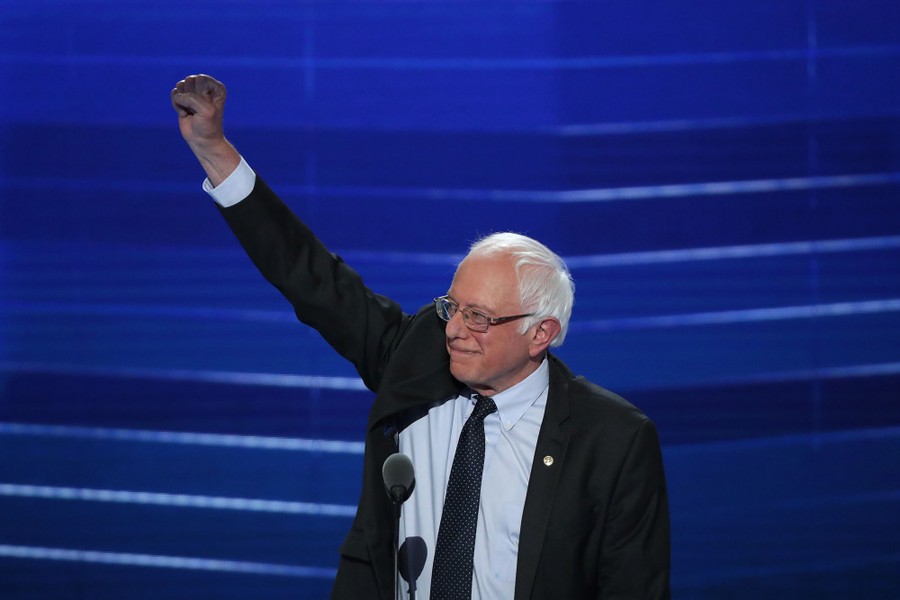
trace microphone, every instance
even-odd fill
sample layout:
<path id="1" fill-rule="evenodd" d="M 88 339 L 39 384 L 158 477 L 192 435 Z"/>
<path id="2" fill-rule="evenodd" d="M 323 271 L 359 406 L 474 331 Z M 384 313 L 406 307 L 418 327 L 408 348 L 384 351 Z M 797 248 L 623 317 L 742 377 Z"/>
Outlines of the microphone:
<path id="1" fill-rule="evenodd" d="M 401 505 L 411 496 L 415 483 L 414 469 L 411 459 L 404 454 L 396 453 L 389 456 L 384 462 L 382 472 L 386 492 L 393 502 L 394 509 L 393 530 L 394 580 L 395 598 L 400 599 L 399 566 L 399 525 L 401 513 Z"/>
<path id="2" fill-rule="evenodd" d="M 408 593 L 410 600 L 416 600 L 417 580 L 423 571 L 427 557 L 427 546 L 423 538 L 417 536 L 409 537 L 404 541 L 399 550 L 399 571 L 401 576 L 408 584 Z"/>
<path id="3" fill-rule="evenodd" d="M 414 468 L 411 459 L 404 454 L 396 453 L 389 456 L 384 463 L 382 471 L 385 488 L 392 501 L 396 504 L 401 504 L 407 500 L 412 494 L 415 484 L 415 479 Z"/>

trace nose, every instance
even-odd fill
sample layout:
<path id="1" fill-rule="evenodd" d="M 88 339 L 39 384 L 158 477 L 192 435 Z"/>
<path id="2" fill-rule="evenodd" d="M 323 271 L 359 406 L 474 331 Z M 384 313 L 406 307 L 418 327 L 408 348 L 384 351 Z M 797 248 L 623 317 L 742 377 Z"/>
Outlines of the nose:
<path id="1" fill-rule="evenodd" d="M 445 331 L 448 338 L 457 338 L 464 337 L 468 329 L 465 324 L 462 312 L 458 310 L 450 319 L 447 323 Z"/>

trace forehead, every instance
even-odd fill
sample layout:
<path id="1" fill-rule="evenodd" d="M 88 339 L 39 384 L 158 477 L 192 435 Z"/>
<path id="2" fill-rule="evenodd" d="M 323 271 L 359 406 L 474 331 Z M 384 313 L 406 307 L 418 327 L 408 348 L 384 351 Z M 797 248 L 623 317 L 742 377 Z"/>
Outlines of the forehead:
<path id="1" fill-rule="evenodd" d="M 498 254 L 489 256 L 467 257 L 458 267 L 448 294 L 462 306 L 477 307 L 497 311 L 520 307 L 520 302 L 517 277 L 512 259 L 507 255 Z"/>

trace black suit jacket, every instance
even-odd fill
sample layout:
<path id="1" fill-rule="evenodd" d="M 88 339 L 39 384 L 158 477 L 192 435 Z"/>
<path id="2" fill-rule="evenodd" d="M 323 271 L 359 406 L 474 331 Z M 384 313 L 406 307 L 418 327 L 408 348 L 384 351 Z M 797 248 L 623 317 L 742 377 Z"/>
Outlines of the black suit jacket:
<path id="1" fill-rule="evenodd" d="M 522 518 L 514 600 L 601 598 L 657 599 L 669 596 L 669 527 L 666 490 L 659 442 L 652 422 L 636 408 L 614 394 L 572 374 L 561 361 L 551 355 L 547 406 L 539 435 Z M 363 600 L 393 598 L 392 506 L 384 490 L 381 469 L 385 459 L 397 450 L 394 434 L 399 423 L 434 403 L 457 396 L 462 385 L 451 377 L 444 341 L 444 324 L 429 304 L 414 315 L 405 314 L 397 304 L 368 290 L 357 273 L 326 249 L 307 228 L 258 177 L 252 194 L 240 203 L 221 212 L 261 273 L 287 297 L 301 321 L 315 328 L 338 352 L 353 363 L 366 385 L 376 394 L 368 420 L 361 496 L 353 525 L 340 549 L 341 560 L 332 595 L 332 599 Z"/>

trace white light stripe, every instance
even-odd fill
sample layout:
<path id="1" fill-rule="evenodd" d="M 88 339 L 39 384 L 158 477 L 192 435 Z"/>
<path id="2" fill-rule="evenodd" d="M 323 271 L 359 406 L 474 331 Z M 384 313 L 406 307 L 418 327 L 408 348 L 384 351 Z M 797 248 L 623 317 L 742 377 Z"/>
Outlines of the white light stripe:
<path id="1" fill-rule="evenodd" d="M 655 391 L 666 390 L 673 391 L 688 388 L 703 388 L 729 386 L 743 386 L 764 383 L 779 383 L 803 381 L 880 377 L 887 377 L 900 374 L 900 362 L 880 363 L 825 367 L 784 371 L 774 371 L 745 375 L 722 376 L 676 383 L 662 386 L 656 384 L 645 387 L 638 385 L 629 386 L 631 391 Z"/>
<path id="2" fill-rule="evenodd" d="M 54 500 L 98 502 L 146 505 L 215 510 L 226 510 L 349 518 L 355 516 L 356 510 L 355 506 L 345 505 L 254 499 L 178 494 L 49 486 L 43 486 L 0 483 L 0 496 L 35 498 Z"/>
<path id="3" fill-rule="evenodd" d="M 632 201 L 709 196 L 723 196 L 791 191 L 802 191 L 900 184 L 900 172 L 852 174 L 826 176 L 691 183 L 575 190 L 533 190 L 366 187 L 352 186 L 284 186 L 283 193 L 287 195 L 326 197 L 339 197 L 348 196 L 391 199 L 410 198 L 432 201 L 467 201 L 518 202 L 558 204 Z"/>
<path id="4" fill-rule="evenodd" d="M 306 578 L 333 579 L 337 570 L 323 567 L 298 566 L 215 559 L 140 554 L 10 545 L 0 545 L 0 556 L 11 558 L 76 562 L 174 569 L 211 571 Z"/>
<path id="5" fill-rule="evenodd" d="M 577 190 L 538 190 L 392 187 L 356 186 L 285 185 L 279 188 L 283 196 L 322 197 L 346 197 L 380 199 L 393 201 L 399 198 L 438 202 L 454 201 L 491 202 L 514 202 L 558 204 L 673 199 L 706 196 L 721 196 L 889 185 L 900 183 L 900 172 L 881 172 L 807 177 L 803 176 L 782 178 L 688 183 L 606 188 L 592 188 Z M 7 177 L 3 183 L 8 187 L 21 187 L 46 190 L 57 189 L 76 189 L 96 191 L 131 191 L 138 185 L 148 190 L 158 186 L 165 193 L 173 186 L 149 182 L 137 182 L 133 180 L 105 180 L 101 181 L 71 178 L 35 178 Z"/>
<path id="6" fill-rule="evenodd" d="M 900 439 L 900 427 L 894 427 L 845 430 L 789 434 L 777 436 L 686 443 L 678 444 L 666 444 L 663 449 L 664 455 L 676 457 L 680 460 L 689 460 L 689 454 L 698 454 L 719 453 L 735 451 L 757 451 L 768 448 L 778 448 L 780 452 L 793 448 L 800 447 L 877 442 L 892 442 Z"/>
<path id="7" fill-rule="evenodd" d="M 892 184 L 900 182 L 900 173 L 856 174 L 809 177 L 694 183 L 661 185 L 657 186 L 643 186 L 558 192 L 555 199 L 559 202 L 598 202 L 628 200 L 640 200 L 660 198 L 677 198 L 698 196 L 729 195 L 788 191 L 799 191 Z"/>
<path id="8" fill-rule="evenodd" d="M 50 372 L 58 374 L 89 375 L 108 377 L 140 378 L 171 381 L 194 381 L 235 385 L 269 386 L 273 387 L 359 391 L 369 391 L 359 378 L 281 374 L 171 369 L 148 369 L 120 367 L 95 367 L 60 364 L 27 363 L 21 362 L 0 362 L 0 372 Z"/>
<path id="9" fill-rule="evenodd" d="M 687 262 L 780 257 L 785 256 L 809 255 L 896 249 L 900 248 L 900 235 L 868 238 L 821 240 L 713 247 L 706 247 L 638 252 L 602 255 L 575 256 L 564 259 L 570 269 L 580 269 Z"/>
<path id="10" fill-rule="evenodd" d="M 262 323 L 281 323 L 296 324 L 297 320 L 293 314 L 279 311 L 218 308 L 214 309 L 192 306 L 154 305 L 126 303 L 84 303 L 62 302 L 32 302 L 0 302 L 0 311 L 13 314 L 54 315 L 69 315 L 115 317 L 159 318 L 186 319 L 198 319 L 214 321 L 244 321 Z"/>
<path id="11" fill-rule="evenodd" d="M 224 56 L 211 57 L 97 54 L 0 53 L 0 64 L 51 65 L 163 65 L 203 62 L 215 66 L 261 69 L 316 69 L 437 70 L 548 70 L 552 71 L 704 64 L 724 64 L 754 62 L 808 61 L 818 58 L 843 57 L 849 58 L 868 57 L 892 57 L 900 53 L 900 48 L 892 44 L 839 46 L 828 48 L 806 48 L 746 51 L 610 55 L 584 55 L 548 58 L 518 57 L 479 58 L 463 57 L 367 57 L 318 57 L 314 56 L 239 58 Z M 306 15 L 288 14 L 283 17 L 299 22 L 305 20 Z"/>
<path id="12" fill-rule="evenodd" d="M 879 300 L 812 305 L 793 306 L 738 310 L 612 319 L 573 322 L 570 326 L 570 331 L 576 333 L 685 327 L 799 319 L 843 317 L 870 314 L 900 312 L 900 299 Z"/>
<path id="13" fill-rule="evenodd" d="M 17 435 L 41 437 L 56 437 L 154 443 L 228 447 L 286 451 L 314 452 L 359 455 L 364 454 L 364 443 L 332 440 L 222 434 L 84 427 L 74 426 L 0 422 L 0 435 Z"/>
<path id="14" fill-rule="evenodd" d="M 858 113 L 847 111 L 825 111 L 809 113 L 777 113 L 759 116 L 705 117 L 659 120 L 647 120 L 573 123 L 556 127 L 546 127 L 544 131 L 565 136 L 601 136 L 624 135 L 639 133 L 680 132 L 722 129 L 752 128 L 770 125 L 787 125 L 838 120 L 845 121 L 861 117 Z M 880 118 L 891 119 L 897 117 L 897 112 L 889 107 L 880 112 L 868 112 L 866 118 Z"/>
<path id="15" fill-rule="evenodd" d="M 732 378 L 727 381 L 734 384 L 750 384 L 760 382 L 798 381 L 818 379 L 837 379 L 890 376 L 900 374 L 900 362 L 892 363 L 879 363 L 828 367 L 781 372 L 767 373 L 759 373 L 754 375 Z"/>
<path id="16" fill-rule="evenodd" d="M 794 241 L 725 246 L 654 250 L 605 254 L 579 255 L 563 257 L 570 269 L 585 269 L 602 267 L 754 258 L 900 249 L 900 236 L 876 236 L 874 237 Z M 296 317 L 291 313 L 280 311 L 219 308 L 214 310 L 197 307 L 177 307 L 164 305 L 104 304 L 92 303 L 0 302 L 0 312 L 42 314 L 46 313 L 103 314 L 118 312 L 125 314 L 147 313 L 168 316 L 229 320 L 296 323 Z M 463 254 L 410 252 L 390 252 L 374 250 L 339 250 L 335 251 L 349 262 L 382 265 L 404 265 L 455 266 L 464 258 Z"/>

